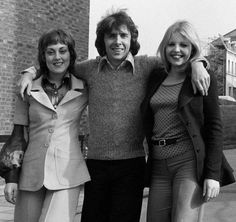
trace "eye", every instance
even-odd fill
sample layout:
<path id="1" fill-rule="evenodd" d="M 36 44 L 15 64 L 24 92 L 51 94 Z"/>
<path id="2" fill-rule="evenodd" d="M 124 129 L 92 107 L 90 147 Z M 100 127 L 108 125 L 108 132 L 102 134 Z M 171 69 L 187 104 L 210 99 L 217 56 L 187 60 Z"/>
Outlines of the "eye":
<path id="1" fill-rule="evenodd" d="M 189 46 L 187 45 L 189 44 L 184 43 L 181 43 L 180 46 L 184 48 Z"/>
<path id="2" fill-rule="evenodd" d="M 52 50 L 46 50 L 46 54 L 49 55 L 53 55 L 54 53 L 54 51 Z"/>
<path id="3" fill-rule="evenodd" d="M 169 41 L 168 46 L 172 47 L 175 46 L 175 43 L 171 42 L 170 43 Z"/>
<path id="4" fill-rule="evenodd" d="M 121 38 L 127 38 L 128 36 L 128 34 L 124 33 L 122 33 L 120 34 Z"/>
<path id="5" fill-rule="evenodd" d="M 66 49 L 60 49 L 60 53 L 63 54 L 65 54 L 69 51 Z"/>
<path id="6" fill-rule="evenodd" d="M 116 36 L 116 34 L 115 33 L 111 33 L 107 35 L 109 39 L 110 38 L 115 38 Z"/>

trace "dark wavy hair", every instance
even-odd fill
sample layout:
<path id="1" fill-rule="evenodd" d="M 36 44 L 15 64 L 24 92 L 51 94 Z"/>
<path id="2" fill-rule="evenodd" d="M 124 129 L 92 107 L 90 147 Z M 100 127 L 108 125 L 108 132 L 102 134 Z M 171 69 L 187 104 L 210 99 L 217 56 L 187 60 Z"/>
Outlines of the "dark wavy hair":
<path id="1" fill-rule="evenodd" d="M 44 75 L 48 75 L 49 71 L 48 67 L 47 67 L 45 55 L 46 48 L 50 45 L 56 44 L 59 43 L 67 45 L 70 55 L 70 63 L 68 69 L 69 72 L 73 72 L 73 69 L 76 58 L 77 57 L 75 49 L 75 42 L 71 34 L 67 33 L 64 31 L 60 29 L 53 29 L 44 33 L 40 38 L 38 44 L 38 59 L 40 70 L 39 68 L 39 73 Z"/>
<path id="2" fill-rule="evenodd" d="M 122 25 L 126 25 L 131 34 L 131 40 L 130 51 L 132 55 L 136 55 L 140 49 L 140 45 L 137 39 L 138 39 L 138 31 L 136 26 L 131 18 L 126 12 L 125 10 L 120 10 L 116 12 L 108 15 L 101 20 L 97 25 L 96 33 L 97 37 L 95 41 L 95 46 L 100 56 L 105 56 L 106 54 L 104 39 L 104 35 L 107 34 L 111 33 L 112 29 L 117 29 Z"/>

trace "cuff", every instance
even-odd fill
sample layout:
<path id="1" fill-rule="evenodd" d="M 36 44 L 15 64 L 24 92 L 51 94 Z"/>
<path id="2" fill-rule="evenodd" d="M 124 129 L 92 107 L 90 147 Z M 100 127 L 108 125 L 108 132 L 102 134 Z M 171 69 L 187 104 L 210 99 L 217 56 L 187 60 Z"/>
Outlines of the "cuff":
<path id="1" fill-rule="evenodd" d="M 200 57 L 195 59 L 194 60 L 193 58 L 192 63 L 195 62 L 202 62 L 205 68 L 208 70 L 210 69 L 210 64 L 208 60 L 204 57 Z"/>

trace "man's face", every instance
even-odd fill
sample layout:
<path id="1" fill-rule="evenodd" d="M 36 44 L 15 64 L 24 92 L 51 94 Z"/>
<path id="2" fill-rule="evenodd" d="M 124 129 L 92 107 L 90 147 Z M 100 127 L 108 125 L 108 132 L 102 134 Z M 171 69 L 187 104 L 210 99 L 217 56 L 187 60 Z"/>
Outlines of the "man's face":
<path id="1" fill-rule="evenodd" d="M 128 54 L 130 49 L 131 39 L 131 34 L 126 25 L 121 25 L 118 29 L 114 29 L 113 27 L 112 31 L 108 34 L 105 34 L 104 36 L 104 40 L 106 52 L 107 57 L 110 63 L 115 67 L 119 66 L 123 60 L 127 57 Z"/>

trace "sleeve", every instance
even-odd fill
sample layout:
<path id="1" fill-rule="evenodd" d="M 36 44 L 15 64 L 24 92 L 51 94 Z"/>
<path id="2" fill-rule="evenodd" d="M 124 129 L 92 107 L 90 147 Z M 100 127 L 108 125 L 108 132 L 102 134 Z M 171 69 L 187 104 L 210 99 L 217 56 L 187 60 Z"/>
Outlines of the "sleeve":
<path id="1" fill-rule="evenodd" d="M 15 107 L 15 110 L 13 122 L 14 124 L 28 126 L 29 122 L 29 106 L 28 99 L 29 99 L 26 95 L 26 100 L 23 101 L 23 100 L 18 93 L 17 95 Z"/>
<path id="2" fill-rule="evenodd" d="M 96 59 L 92 59 L 94 60 L 87 60 L 80 62 L 78 62 L 74 65 L 74 69 L 73 74 L 78 78 L 80 78 L 87 82 L 88 82 L 88 80 L 92 74 L 93 72 L 98 70 L 98 64 Z"/>
<path id="3" fill-rule="evenodd" d="M 19 182 L 20 168 L 17 168 L 13 169 L 5 173 L 3 177 L 4 177 L 5 181 L 5 183 L 17 183 Z"/>
<path id="4" fill-rule="evenodd" d="M 197 58 L 192 60 L 191 62 L 203 62 L 204 67 L 208 70 L 210 69 L 210 63 L 209 62 L 205 57 L 201 56 Z"/>
<path id="5" fill-rule="evenodd" d="M 32 76 L 34 80 L 35 78 L 40 76 L 40 75 L 37 68 L 34 66 L 32 66 L 22 71 L 21 74 L 24 75 L 26 73 L 30 73 Z"/>
<path id="6" fill-rule="evenodd" d="M 209 89 L 208 96 L 203 97 L 204 126 L 205 141 L 206 151 L 205 163 L 204 170 L 205 178 L 212 179 L 219 181 L 220 179 L 220 174 L 223 150 L 223 130 L 221 116 L 219 103 L 218 98 L 217 80 L 214 74 L 210 73 L 210 77 L 211 81 Z"/>
<path id="7" fill-rule="evenodd" d="M 17 182 L 18 178 L 18 170 L 21 166 L 23 159 L 24 153 L 27 147 L 27 143 L 24 137 L 24 126 L 20 125 L 14 125 L 14 127 L 11 135 L 4 145 L 3 146 L 0 152 L 0 176 L 2 176 L 8 182 Z"/>

